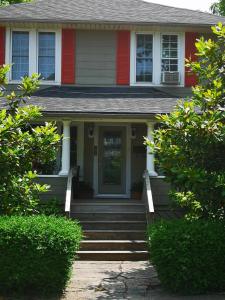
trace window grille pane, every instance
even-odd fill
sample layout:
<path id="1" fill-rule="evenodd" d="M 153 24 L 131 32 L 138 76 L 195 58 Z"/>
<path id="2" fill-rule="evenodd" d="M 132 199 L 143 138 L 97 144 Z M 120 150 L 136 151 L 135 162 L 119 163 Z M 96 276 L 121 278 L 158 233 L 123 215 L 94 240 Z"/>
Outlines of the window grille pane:
<path id="1" fill-rule="evenodd" d="M 136 60 L 136 81 L 139 82 L 152 82 L 153 64 L 153 59 L 152 61 L 153 55 L 153 36 L 151 35 L 139 34 L 141 35 L 137 35 L 137 39 Z"/>
<path id="2" fill-rule="evenodd" d="M 40 73 L 43 80 L 50 80 L 54 81 L 55 79 L 55 33 L 44 32 L 40 32 L 38 36 L 38 73 Z"/>
<path id="3" fill-rule="evenodd" d="M 162 35 L 161 42 L 162 45 L 161 50 L 161 70 L 164 71 L 178 71 L 178 36 L 176 35 Z"/>
<path id="4" fill-rule="evenodd" d="M 15 31 L 12 34 L 12 80 L 19 80 L 22 78 L 20 77 L 28 76 L 29 74 L 29 32 Z"/>

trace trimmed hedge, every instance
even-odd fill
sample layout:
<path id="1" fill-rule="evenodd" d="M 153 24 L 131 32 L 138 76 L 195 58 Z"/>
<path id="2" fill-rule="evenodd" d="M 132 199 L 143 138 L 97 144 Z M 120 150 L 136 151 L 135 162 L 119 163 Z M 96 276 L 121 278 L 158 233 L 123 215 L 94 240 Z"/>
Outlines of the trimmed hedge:
<path id="1" fill-rule="evenodd" d="M 160 280 L 163 286 L 170 291 L 185 294 L 197 294 L 225 290 L 225 223 L 217 221 L 197 220 L 193 221 L 181 220 L 165 221 L 149 226 L 148 230 L 149 242 L 150 258 L 156 269 Z"/>
<path id="2" fill-rule="evenodd" d="M 41 216 L 32 216 L 26 217 L 22 216 L 0 217 L 0 292 L 10 292 L 12 291 L 21 293 L 28 292 L 45 294 L 52 293 L 56 294 L 62 292 L 70 278 L 71 270 L 76 251 L 78 250 L 82 234 L 81 229 L 78 223 L 66 219 L 62 217 L 58 217 L 39 215 Z"/>

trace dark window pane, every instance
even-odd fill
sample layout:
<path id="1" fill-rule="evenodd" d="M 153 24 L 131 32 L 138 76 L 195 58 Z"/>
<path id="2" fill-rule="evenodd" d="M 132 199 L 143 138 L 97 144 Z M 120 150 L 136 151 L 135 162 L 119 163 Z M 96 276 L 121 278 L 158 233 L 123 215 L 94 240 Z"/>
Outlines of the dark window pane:
<path id="1" fill-rule="evenodd" d="M 171 35 L 170 37 L 170 41 L 173 42 L 177 42 L 178 40 L 178 36 L 176 35 Z"/>
<path id="2" fill-rule="evenodd" d="M 29 73 L 29 32 L 25 32 L 15 31 L 12 34 L 12 64 L 13 62 L 12 71 L 12 80 L 20 80 L 22 76 L 23 77 L 28 75 Z"/>
<path id="3" fill-rule="evenodd" d="M 176 65 L 170 65 L 170 71 L 178 71 L 178 66 Z"/>
<path id="4" fill-rule="evenodd" d="M 136 81 L 139 82 L 151 82 L 152 80 L 153 65 L 152 62 L 153 40 L 153 36 L 151 35 L 139 34 L 141 35 L 137 35 L 137 40 L 136 61 Z"/>
<path id="5" fill-rule="evenodd" d="M 107 132 L 104 134 L 103 141 L 103 182 L 104 184 L 113 185 L 120 185 L 122 181 L 122 176 L 121 178 L 122 172 L 122 141 L 121 132 Z"/>
<path id="6" fill-rule="evenodd" d="M 38 42 L 38 72 L 40 73 L 43 80 L 50 80 L 54 81 L 55 79 L 55 33 L 41 32 L 43 33 L 39 33 Z"/>
<path id="7" fill-rule="evenodd" d="M 173 58 L 177 58 L 178 56 L 178 55 L 177 51 L 173 51 L 175 50 L 171 51 L 170 52 L 170 57 Z"/>

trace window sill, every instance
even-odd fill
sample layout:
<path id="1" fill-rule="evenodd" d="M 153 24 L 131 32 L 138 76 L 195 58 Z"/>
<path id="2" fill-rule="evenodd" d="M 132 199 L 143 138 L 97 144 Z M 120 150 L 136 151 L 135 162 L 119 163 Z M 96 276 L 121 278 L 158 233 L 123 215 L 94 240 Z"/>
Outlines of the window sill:
<path id="1" fill-rule="evenodd" d="M 50 86 L 55 85 L 61 85 L 61 84 L 60 82 L 52 81 L 40 81 L 40 85 L 46 85 Z M 9 80 L 9 84 L 21 84 L 21 80 Z"/>
<path id="2" fill-rule="evenodd" d="M 170 85 L 163 84 L 147 83 L 130 83 L 130 86 L 139 87 L 184 87 L 184 84 L 174 85 L 170 84 Z"/>

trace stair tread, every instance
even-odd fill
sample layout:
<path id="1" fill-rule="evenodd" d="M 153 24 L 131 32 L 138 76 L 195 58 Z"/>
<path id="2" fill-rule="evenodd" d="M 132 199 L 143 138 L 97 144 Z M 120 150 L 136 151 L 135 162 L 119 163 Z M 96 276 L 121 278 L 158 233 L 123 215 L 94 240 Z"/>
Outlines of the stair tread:
<path id="1" fill-rule="evenodd" d="M 71 206 L 140 206 L 144 207 L 144 204 L 140 203 L 71 203 Z"/>
<path id="2" fill-rule="evenodd" d="M 108 229 L 104 230 L 90 230 L 86 229 L 88 230 L 84 230 L 84 232 L 111 232 L 109 233 L 113 232 L 117 233 L 122 232 L 130 232 L 128 233 L 136 232 L 134 233 L 139 232 L 145 232 L 145 230 L 106 230 Z"/>
<path id="3" fill-rule="evenodd" d="M 133 223 L 144 224 L 142 223 L 146 224 L 146 221 L 129 221 L 131 220 L 127 221 L 126 220 L 122 221 L 97 221 L 89 220 L 91 221 L 87 220 L 83 220 L 78 222 L 82 223 L 80 224 L 85 223 L 96 223 L 103 224 L 107 223 L 112 224 L 110 223 L 114 224 L 121 223 L 126 223 L 131 224 Z"/>
<path id="4" fill-rule="evenodd" d="M 130 244 L 137 243 L 146 243 L 146 241 L 144 240 L 84 240 L 80 242 L 83 243 L 132 243 Z"/>
<path id="5" fill-rule="evenodd" d="M 115 254 L 119 253 L 122 254 L 137 253 L 148 253 L 148 251 L 132 250 L 124 250 L 108 251 L 98 251 L 100 250 L 94 251 L 85 251 L 79 250 L 81 251 L 77 251 L 77 254 L 81 254 L 79 253 L 85 254 L 83 253 L 88 254 L 92 254 L 90 253 L 99 254 Z"/>
<path id="6" fill-rule="evenodd" d="M 108 211 L 98 211 L 100 212 L 96 211 L 98 212 L 88 211 L 79 212 L 75 211 L 71 211 L 71 213 L 78 214 L 114 214 L 118 215 L 119 214 L 145 214 L 145 211 L 141 212 L 143 211 L 134 211 L 122 212 L 110 211 L 112 212 Z"/>

